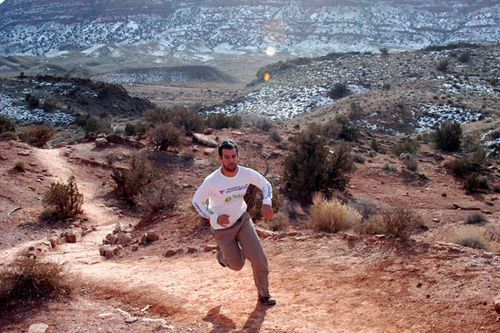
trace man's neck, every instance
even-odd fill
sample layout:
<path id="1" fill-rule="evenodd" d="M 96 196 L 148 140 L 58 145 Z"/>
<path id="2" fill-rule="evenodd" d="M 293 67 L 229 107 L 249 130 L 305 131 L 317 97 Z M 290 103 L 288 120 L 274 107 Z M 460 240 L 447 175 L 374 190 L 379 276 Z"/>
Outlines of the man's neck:
<path id="1" fill-rule="evenodd" d="M 224 166 L 222 166 L 221 169 L 222 174 L 227 177 L 234 177 L 238 171 L 239 166 L 236 166 L 235 170 L 233 171 L 232 172 L 224 168 Z"/>

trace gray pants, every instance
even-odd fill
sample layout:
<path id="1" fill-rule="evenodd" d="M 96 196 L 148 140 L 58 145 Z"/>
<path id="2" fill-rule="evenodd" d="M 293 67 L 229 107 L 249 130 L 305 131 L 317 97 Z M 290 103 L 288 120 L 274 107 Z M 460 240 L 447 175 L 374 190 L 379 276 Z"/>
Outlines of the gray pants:
<path id="1" fill-rule="evenodd" d="M 214 237 L 224 257 L 224 262 L 228 268 L 237 271 L 241 270 L 245 262 L 245 258 L 251 261 L 252 266 L 254 281 L 258 291 L 259 296 L 264 297 L 269 296 L 268 283 L 268 262 L 261 243 L 257 235 L 252 220 L 246 211 L 240 218 L 235 225 L 225 229 L 211 229 Z"/>

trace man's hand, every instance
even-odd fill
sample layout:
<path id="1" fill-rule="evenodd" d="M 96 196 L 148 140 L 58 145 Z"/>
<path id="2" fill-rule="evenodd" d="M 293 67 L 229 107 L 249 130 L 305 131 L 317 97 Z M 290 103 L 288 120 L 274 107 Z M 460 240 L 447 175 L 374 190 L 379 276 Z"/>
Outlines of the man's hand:
<path id="1" fill-rule="evenodd" d="M 225 227 L 230 223 L 229 219 L 229 215 L 225 214 L 221 215 L 219 215 L 217 219 L 217 224 L 221 225 L 221 226 Z"/>
<path id="2" fill-rule="evenodd" d="M 266 204 L 263 204 L 261 210 L 261 214 L 266 221 L 270 221 L 273 216 L 273 210 L 271 206 Z"/>

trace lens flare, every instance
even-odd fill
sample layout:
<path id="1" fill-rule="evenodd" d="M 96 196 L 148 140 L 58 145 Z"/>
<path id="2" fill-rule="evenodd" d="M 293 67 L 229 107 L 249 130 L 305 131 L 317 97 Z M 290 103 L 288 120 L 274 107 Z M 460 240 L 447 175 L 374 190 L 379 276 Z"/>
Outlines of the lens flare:
<path id="1" fill-rule="evenodd" d="M 265 51 L 266 55 L 267 55 L 271 57 L 275 55 L 276 53 L 276 48 L 272 46 L 269 46 Z"/>
<path id="2" fill-rule="evenodd" d="M 270 78 L 270 74 L 269 73 L 265 73 L 264 78 L 265 81 L 268 81 Z"/>

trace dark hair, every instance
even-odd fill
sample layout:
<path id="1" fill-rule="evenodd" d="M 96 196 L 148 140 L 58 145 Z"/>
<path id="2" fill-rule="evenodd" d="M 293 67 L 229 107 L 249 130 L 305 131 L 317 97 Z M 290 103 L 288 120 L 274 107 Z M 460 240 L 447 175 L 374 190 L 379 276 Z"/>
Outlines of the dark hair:
<path id="1" fill-rule="evenodd" d="M 238 153 L 238 149 L 237 145 L 234 140 L 228 139 L 230 140 L 225 140 L 220 143 L 218 147 L 218 152 L 220 157 L 222 157 L 222 150 L 225 149 L 231 150 L 232 149 L 236 149 L 237 154 Z"/>

